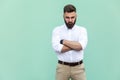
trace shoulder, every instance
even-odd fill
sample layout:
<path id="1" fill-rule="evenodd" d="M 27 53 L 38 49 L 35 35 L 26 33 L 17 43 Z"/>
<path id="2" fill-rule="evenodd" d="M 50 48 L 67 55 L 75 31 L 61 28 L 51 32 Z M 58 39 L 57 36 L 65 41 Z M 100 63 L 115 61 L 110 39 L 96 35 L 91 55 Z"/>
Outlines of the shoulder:
<path id="1" fill-rule="evenodd" d="M 56 27 L 53 29 L 53 32 L 58 32 L 62 30 L 64 26 L 65 25 L 61 25 Z"/>
<path id="2" fill-rule="evenodd" d="M 75 25 L 76 29 L 82 31 L 87 31 L 87 29 L 85 27 L 81 26 Z"/>

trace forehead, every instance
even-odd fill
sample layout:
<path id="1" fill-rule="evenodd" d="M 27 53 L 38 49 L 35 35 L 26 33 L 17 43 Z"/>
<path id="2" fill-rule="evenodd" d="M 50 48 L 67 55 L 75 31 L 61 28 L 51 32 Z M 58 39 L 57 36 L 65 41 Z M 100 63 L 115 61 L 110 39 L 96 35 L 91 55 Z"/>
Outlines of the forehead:
<path id="1" fill-rule="evenodd" d="M 66 12 L 65 11 L 64 16 L 73 17 L 71 16 L 76 16 L 76 12 Z"/>

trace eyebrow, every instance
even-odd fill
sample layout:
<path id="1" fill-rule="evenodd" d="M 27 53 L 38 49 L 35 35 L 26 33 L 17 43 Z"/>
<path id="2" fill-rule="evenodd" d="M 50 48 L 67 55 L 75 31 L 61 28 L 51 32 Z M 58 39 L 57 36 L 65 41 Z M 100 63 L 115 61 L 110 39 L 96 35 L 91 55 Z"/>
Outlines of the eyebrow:
<path id="1" fill-rule="evenodd" d="M 66 18 L 75 18 L 75 16 L 70 17 L 66 16 Z"/>

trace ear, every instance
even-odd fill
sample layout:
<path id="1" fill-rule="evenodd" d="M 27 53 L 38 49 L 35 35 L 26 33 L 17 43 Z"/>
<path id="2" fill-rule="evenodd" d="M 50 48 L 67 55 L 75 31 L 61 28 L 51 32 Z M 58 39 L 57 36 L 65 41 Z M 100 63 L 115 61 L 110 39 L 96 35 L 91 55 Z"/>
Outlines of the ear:
<path id="1" fill-rule="evenodd" d="M 76 13 L 76 17 L 77 19 L 77 15 Z"/>

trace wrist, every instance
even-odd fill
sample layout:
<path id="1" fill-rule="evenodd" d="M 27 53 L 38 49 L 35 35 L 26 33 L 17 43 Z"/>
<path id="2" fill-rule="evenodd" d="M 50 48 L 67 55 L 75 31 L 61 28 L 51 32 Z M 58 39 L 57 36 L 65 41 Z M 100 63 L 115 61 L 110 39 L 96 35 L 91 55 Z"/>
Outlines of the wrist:
<path id="1" fill-rule="evenodd" d="M 63 40 L 64 42 L 63 38 L 61 41 L 60 39 L 60 44 L 63 44 Z"/>

